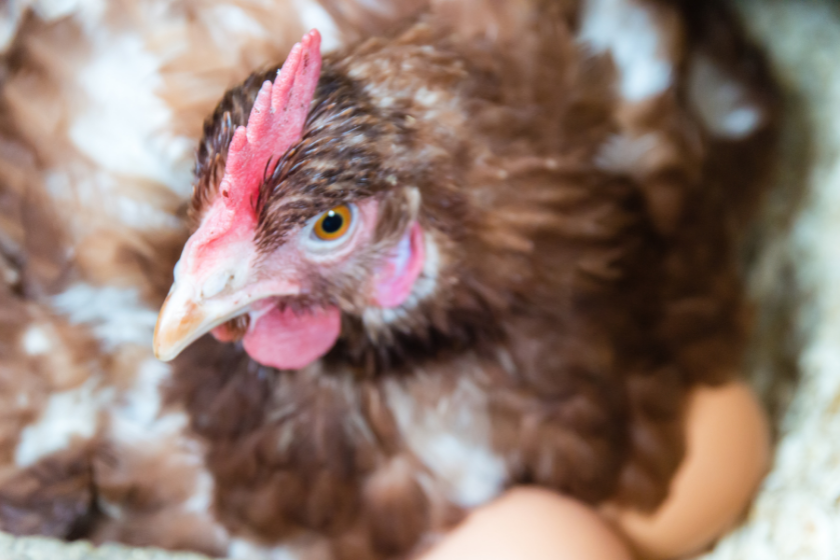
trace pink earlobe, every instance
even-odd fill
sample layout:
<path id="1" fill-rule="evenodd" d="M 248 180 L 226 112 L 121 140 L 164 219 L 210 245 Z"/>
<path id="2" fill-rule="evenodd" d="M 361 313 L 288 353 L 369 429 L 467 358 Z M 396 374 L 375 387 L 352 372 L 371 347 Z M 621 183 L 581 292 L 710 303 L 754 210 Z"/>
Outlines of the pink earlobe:
<path id="1" fill-rule="evenodd" d="M 409 298 L 415 282 L 421 273 L 425 260 L 425 246 L 422 228 L 415 222 L 410 229 L 396 247 L 395 252 L 378 272 L 374 279 L 374 302 L 379 306 L 385 308 L 392 308 L 403 304 Z"/>

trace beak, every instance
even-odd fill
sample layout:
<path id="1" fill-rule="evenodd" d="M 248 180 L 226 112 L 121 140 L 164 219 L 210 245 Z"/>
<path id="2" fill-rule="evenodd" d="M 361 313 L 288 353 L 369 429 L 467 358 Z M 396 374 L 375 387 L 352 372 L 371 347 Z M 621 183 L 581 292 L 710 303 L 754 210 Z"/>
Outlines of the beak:
<path id="1" fill-rule="evenodd" d="M 242 314 L 263 312 L 273 307 L 274 300 L 278 297 L 300 295 L 300 284 L 284 279 L 281 273 L 268 274 L 260 267 L 256 249 L 251 241 L 228 244 L 204 244 L 199 236 L 195 236 L 189 240 L 175 269 L 175 280 L 160 311 L 154 333 L 153 347 L 156 357 L 165 362 L 175 358 L 190 344 L 216 327 Z"/>
<path id="2" fill-rule="evenodd" d="M 169 361 L 175 358 L 190 344 L 214 328 L 239 315 L 248 311 L 250 301 L 239 302 L 232 298 L 201 298 L 187 281 L 174 283 L 160 311 L 155 328 L 153 346 L 156 357 L 163 361 Z"/>

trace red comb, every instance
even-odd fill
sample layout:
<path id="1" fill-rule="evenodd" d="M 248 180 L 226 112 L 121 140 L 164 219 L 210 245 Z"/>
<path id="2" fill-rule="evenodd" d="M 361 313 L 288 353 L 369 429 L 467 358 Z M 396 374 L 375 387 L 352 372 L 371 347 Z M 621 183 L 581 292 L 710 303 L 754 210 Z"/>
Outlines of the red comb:
<path id="1" fill-rule="evenodd" d="M 292 49 L 273 83 L 265 81 L 260 89 L 250 113 L 247 126 L 237 128 L 230 143 L 225 171 L 220 190 L 225 199 L 225 205 L 239 212 L 245 207 L 251 207 L 251 200 L 255 199 L 269 160 L 283 154 L 300 139 L 307 114 L 319 78 L 321 65 L 320 46 L 321 37 L 317 30 L 312 30 Z"/>

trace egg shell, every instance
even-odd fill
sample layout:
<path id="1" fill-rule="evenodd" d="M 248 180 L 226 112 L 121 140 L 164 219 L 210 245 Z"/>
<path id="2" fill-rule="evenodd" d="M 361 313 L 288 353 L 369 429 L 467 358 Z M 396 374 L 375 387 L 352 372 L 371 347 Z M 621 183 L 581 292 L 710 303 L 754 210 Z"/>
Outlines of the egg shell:
<path id="1" fill-rule="evenodd" d="M 498 560 L 632 560 L 631 552 L 616 533 L 593 508 L 578 501 L 544 489 L 525 487 L 511 489 L 495 501 L 474 511 L 436 546 L 423 556 L 421 560 L 465 560 L 469 559 Z"/>
<path id="2" fill-rule="evenodd" d="M 770 452 L 770 432 L 767 416 L 751 389 L 742 383 L 735 382 L 716 388 L 697 388 L 690 395 L 686 413 L 687 454 L 673 481 L 669 496 L 653 515 L 644 515 L 634 511 L 618 512 L 617 524 L 641 558 L 660 560 L 686 556 L 702 551 L 733 526 L 744 513 L 769 466 Z"/>

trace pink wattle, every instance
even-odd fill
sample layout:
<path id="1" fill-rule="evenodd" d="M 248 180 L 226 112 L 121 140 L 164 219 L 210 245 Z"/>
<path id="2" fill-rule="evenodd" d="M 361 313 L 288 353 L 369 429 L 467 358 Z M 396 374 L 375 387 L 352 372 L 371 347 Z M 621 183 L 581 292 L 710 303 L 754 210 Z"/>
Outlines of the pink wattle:
<path id="1" fill-rule="evenodd" d="M 243 345 L 248 354 L 256 361 L 264 365 L 282 369 L 299 369 L 308 365 L 327 353 L 335 343 L 340 333 L 340 311 L 335 307 L 308 311 L 297 315 L 291 310 L 276 307 L 253 322 L 243 339 Z"/>

